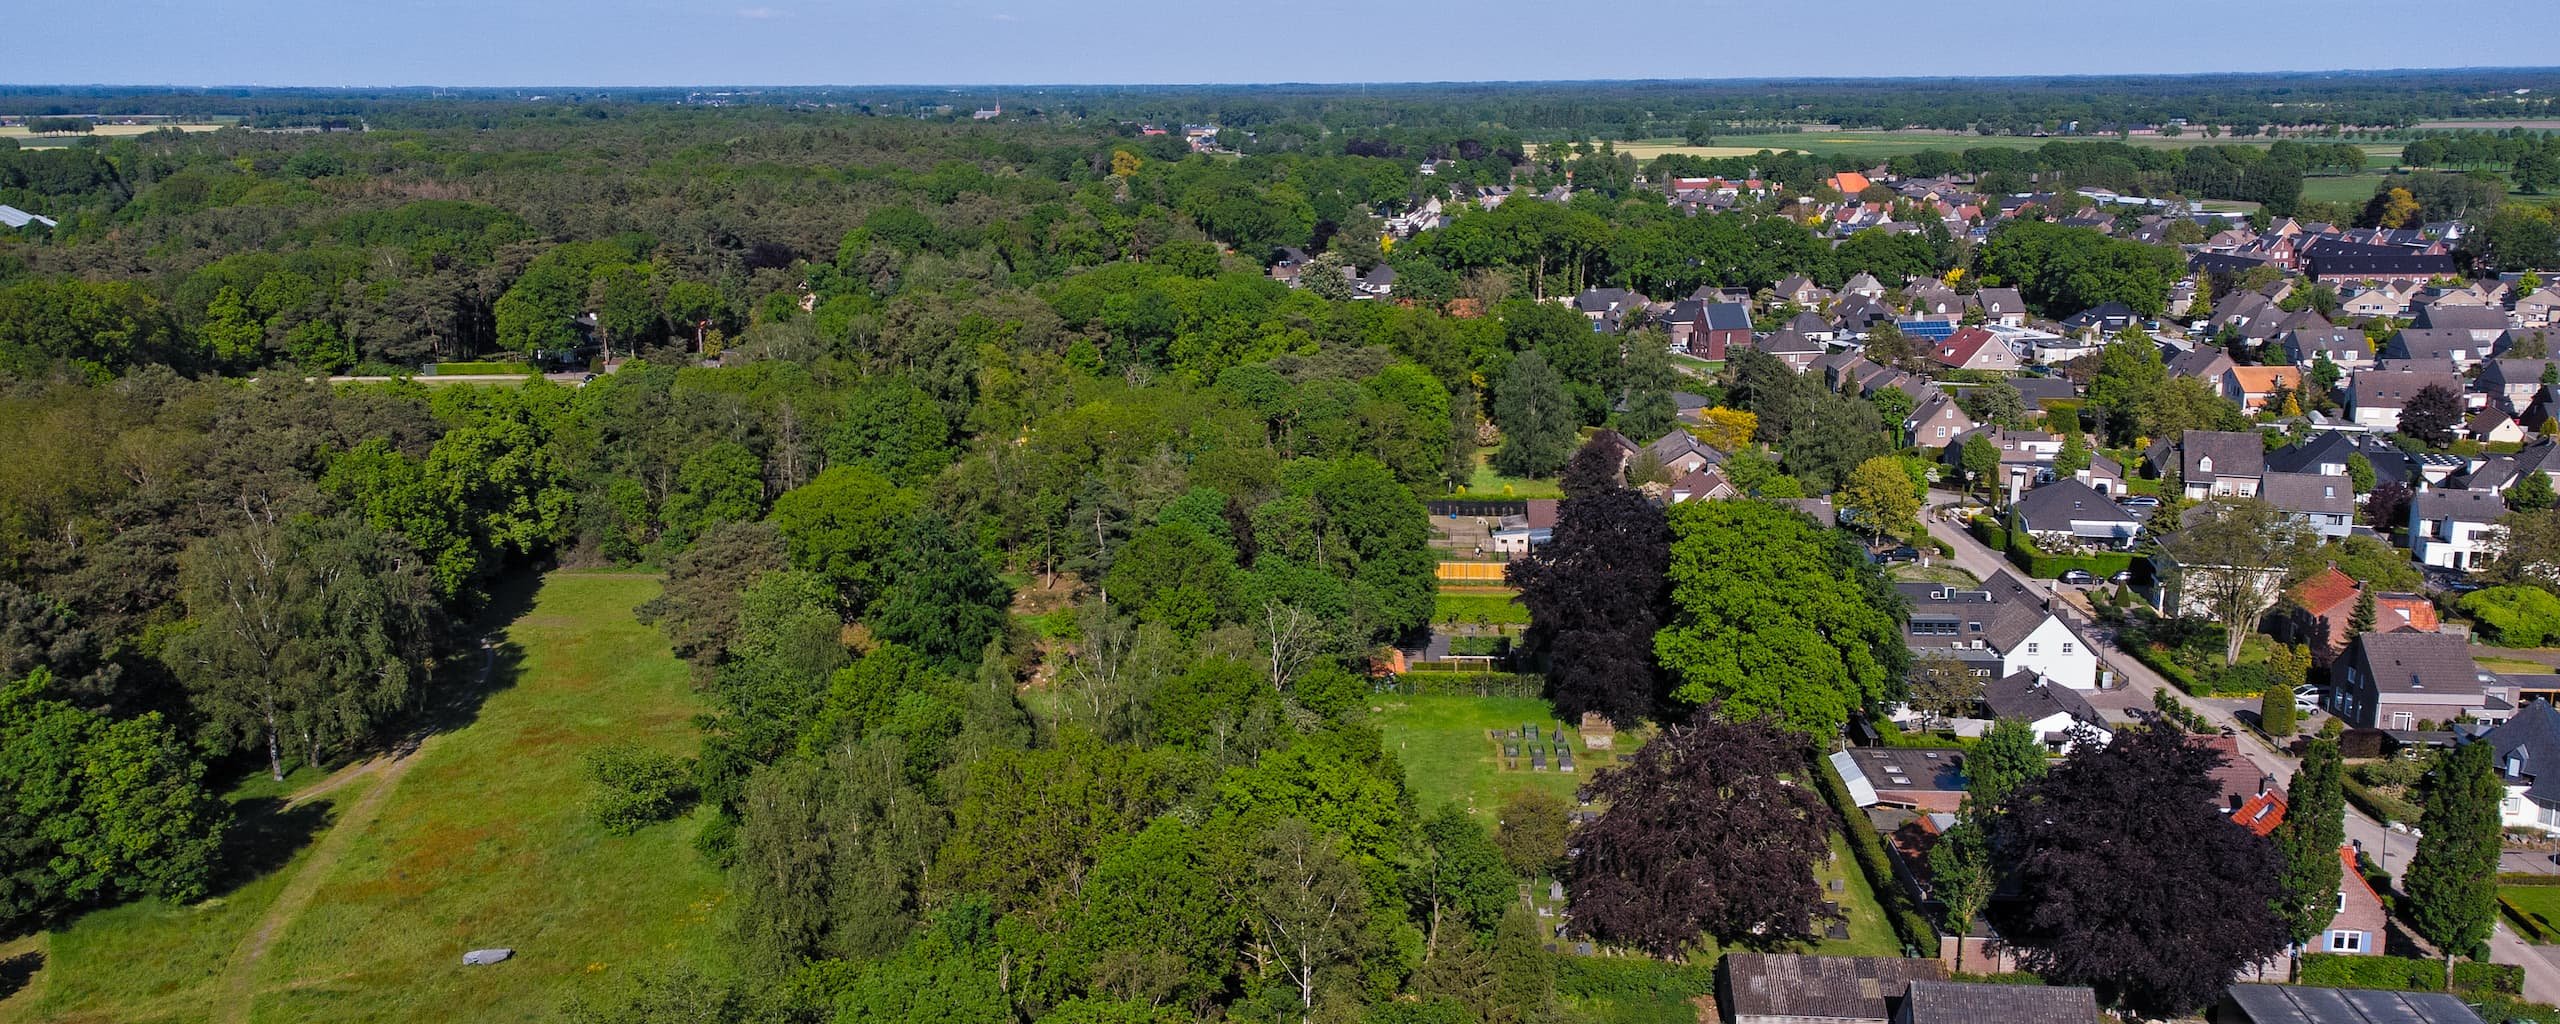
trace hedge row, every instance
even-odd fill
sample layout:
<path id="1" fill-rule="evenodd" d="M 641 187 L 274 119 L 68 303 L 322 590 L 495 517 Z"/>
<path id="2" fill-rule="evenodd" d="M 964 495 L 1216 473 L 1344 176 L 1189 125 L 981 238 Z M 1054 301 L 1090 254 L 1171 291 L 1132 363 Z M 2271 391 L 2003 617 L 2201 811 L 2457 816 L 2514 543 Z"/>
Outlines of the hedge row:
<path id="1" fill-rule="evenodd" d="M 2560 886 L 2560 875 L 2524 872 L 2501 872 L 2495 877 L 2499 886 Z"/>
<path id="2" fill-rule="evenodd" d="M 2520 935 L 2529 943 L 2540 945 L 2553 943 L 2560 935 L 2537 920 L 2536 916 L 2516 906 L 2502 895 L 2497 901 L 2501 912 Z"/>
<path id="3" fill-rule="evenodd" d="M 443 376 L 462 375 L 531 375 L 540 371 L 529 364 L 505 362 L 449 362 L 435 364 L 431 368 L 433 375 Z"/>
<path id="4" fill-rule="evenodd" d="M 2415 823 L 2420 819 L 2420 808 L 2402 799 L 2374 790 L 2351 778 L 2341 777 L 2346 800 L 2365 812 L 2385 822 Z"/>
<path id="5" fill-rule="evenodd" d="M 2307 986 L 2379 989 L 2406 991 L 2444 991 L 2444 968 L 2440 960 L 2385 956 L 2328 954 L 2307 954 L 2303 959 L 2300 984 Z M 2458 993 L 2471 992 L 2520 993 L 2523 977 L 2521 966 L 2476 962 L 2456 963 L 2453 974 L 2453 990 Z"/>
<path id="6" fill-rule="evenodd" d="M 1900 883 L 1880 837 L 1828 759 L 1819 753 L 1813 758 L 1825 797 L 1842 820 L 1842 827 L 1861 870 L 1893 926 L 1907 948 L 1925 956 L 1934 956 L 1939 946 L 1938 933 L 1914 903 L 1910 894 Z"/>
<path id="7" fill-rule="evenodd" d="M 2053 579 L 2073 569 L 2081 569 L 2103 578 L 2131 568 L 2137 556 L 2124 552 L 2108 552 L 2086 555 L 2049 554 L 2041 551 L 2026 534 L 2012 532 L 1986 518 L 1976 518 L 1970 531 L 1988 546 L 2004 552 L 2010 561 L 2032 578 Z"/>
<path id="8" fill-rule="evenodd" d="M 2212 696 L 2197 681 L 2193 674 L 2167 657 L 2165 651 L 2148 642 L 2137 642 L 2121 646 L 2139 662 L 2170 681 L 2181 690 L 2192 696 Z"/>

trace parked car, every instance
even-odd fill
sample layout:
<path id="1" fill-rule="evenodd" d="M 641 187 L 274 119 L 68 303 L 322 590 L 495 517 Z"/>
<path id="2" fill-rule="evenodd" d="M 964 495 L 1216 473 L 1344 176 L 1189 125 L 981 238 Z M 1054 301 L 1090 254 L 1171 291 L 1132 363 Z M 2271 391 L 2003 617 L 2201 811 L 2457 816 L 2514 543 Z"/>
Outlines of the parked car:
<path id="1" fill-rule="evenodd" d="M 1913 546 L 1905 545 L 1881 553 L 1878 557 L 1880 562 L 1889 563 L 1904 563 L 1916 561 L 1919 556 L 1917 551 Z"/>
<path id="2" fill-rule="evenodd" d="M 2309 715 L 2319 711 L 2320 705 L 2316 697 L 2297 695 L 2294 702 L 2295 709 L 2298 714 Z"/>
<path id="3" fill-rule="evenodd" d="M 2161 501 L 2157 497 L 2145 495 L 2128 495 L 2118 499 L 2118 503 L 2127 508 L 2143 508 L 2148 509 L 2160 507 Z"/>
<path id="4" fill-rule="evenodd" d="M 2109 577 L 2111 582 L 2122 584 L 2132 582 L 2135 573 L 2129 568 L 2121 570 Z"/>
<path id="5" fill-rule="evenodd" d="M 2097 584 L 2098 578 L 2093 574 L 2083 569 L 2074 569 L 2064 572 L 2059 578 L 2063 584 L 2083 586 Z"/>

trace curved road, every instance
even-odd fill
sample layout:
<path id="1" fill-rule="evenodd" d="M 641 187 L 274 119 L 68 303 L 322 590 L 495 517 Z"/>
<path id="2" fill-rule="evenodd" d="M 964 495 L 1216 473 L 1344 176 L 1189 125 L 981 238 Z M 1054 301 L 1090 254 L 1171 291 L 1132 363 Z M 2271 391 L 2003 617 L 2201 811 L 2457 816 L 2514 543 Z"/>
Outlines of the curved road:
<path id="1" fill-rule="evenodd" d="M 2287 786 L 2299 762 L 2270 746 L 2253 730 L 2243 725 L 2231 709 L 2213 701 L 2189 698 L 2157 674 L 2109 642 L 2092 644 L 2104 665 L 2114 673 L 2123 697 L 2103 704 L 2151 708 L 2154 694 L 2167 689 L 2217 727 L 2228 728 L 2237 736 L 2242 755 L 2263 772 Z M 2522 942 L 2501 920 L 2493 936 L 2491 961 L 2526 968 L 2525 999 L 2549 1005 L 2560 1005 L 2560 964 L 2550 959 L 2560 948 L 2534 947 Z M 1923 518 L 1930 535 L 1953 548 L 1952 563 L 1982 579 L 2009 567 L 2005 559 L 1940 513 L 1961 503 L 1959 494 L 1933 489 Z M 2406 832 L 2389 829 L 2351 805 L 2347 806 L 2345 835 L 2373 857 L 2395 881 L 2415 850 L 2415 838 Z M 2063 589 L 2056 602 L 2058 612 L 2085 625 L 2089 621 L 2084 599 L 2049 581 L 2028 581 L 2031 586 L 2041 583 L 2049 593 Z M 2546 858 L 2508 854 L 2507 870 L 2553 871 L 2555 866 Z"/>

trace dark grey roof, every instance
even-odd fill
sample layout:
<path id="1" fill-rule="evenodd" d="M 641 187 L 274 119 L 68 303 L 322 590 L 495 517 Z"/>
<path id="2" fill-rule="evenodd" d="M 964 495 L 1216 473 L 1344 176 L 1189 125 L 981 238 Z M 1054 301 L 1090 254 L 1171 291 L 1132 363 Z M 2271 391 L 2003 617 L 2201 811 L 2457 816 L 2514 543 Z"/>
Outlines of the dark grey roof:
<path id="1" fill-rule="evenodd" d="M 2426 386 L 2442 385 L 2458 397 L 2467 390 L 2464 379 L 2454 372 L 2393 368 L 2358 371 L 2351 378 L 2352 404 L 2359 408 L 2399 408 Z"/>
<path id="2" fill-rule="evenodd" d="M 1706 308 L 1704 328 L 1708 330 L 1750 330 L 1752 326 L 1749 307 L 1739 303 L 1713 303 Z"/>
<path id="3" fill-rule="evenodd" d="M 2475 340 L 2469 330 L 2460 328 L 2419 328 L 2411 327 L 2397 332 L 2386 342 L 2382 354 L 2386 358 L 2430 361 L 2455 359 L 2458 352 L 2465 358 L 2478 358 L 2488 344 Z"/>
<path id="4" fill-rule="evenodd" d="M 2316 472 L 2324 465 L 2348 466 L 2352 455 L 2363 454 L 2374 469 L 2376 483 L 2405 482 L 2412 476 L 2408 455 L 2385 441 L 2368 434 L 2332 431 L 2322 433 L 2310 440 L 2268 453 L 2265 458 L 2265 468 L 2272 472 Z"/>
<path id="5" fill-rule="evenodd" d="M 2486 734 L 2483 741 L 2490 744 L 2496 769 L 2512 781 L 2531 782 L 2526 794 L 2545 803 L 2560 804 L 2560 714 L 2547 701 L 2535 700 L 2528 703 L 2506 722 Z M 2520 772 L 2509 772 L 2509 763 L 2521 751 Z"/>
<path id="6" fill-rule="evenodd" d="M 2309 276 L 2314 278 L 2367 276 L 2410 277 L 2451 275 L 2459 269 L 2450 255 L 2429 255 L 2371 247 L 2350 247 L 2361 251 L 2325 251 L 2312 254 L 2306 260 Z"/>
<path id="7" fill-rule="evenodd" d="M 2088 1024 L 2098 1018 L 2093 991 L 2087 987 L 1966 983 L 1914 980 L 1909 983 L 1904 1018 L 1912 1024 Z"/>
<path id="8" fill-rule="evenodd" d="M 2538 440 L 2514 453 L 2496 456 L 2486 461 L 2469 475 L 2468 486 L 2473 490 L 2502 491 L 2527 472 L 2560 473 L 2560 442 Z"/>
<path id="9" fill-rule="evenodd" d="M 2016 388 L 2022 398 L 2031 407 L 2040 402 L 2051 401 L 2067 401 L 2078 397 L 2078 389 L 2067 379 L 2059 377 L 2025 375 L 2010 378 L 2009 383 Z"/>
<path id="10" fill-rule="evenodd" d="M 2413 513 L 2417 520 L 2424 522 L 2448 519 L 2453 521 L 2486 524 L 2494 523 L 2507 512 L 2502 496 L 2488 491 L 2433 488 L 2417 493 L 2413 499 Z"/>
<path id="11" fill-rule="evenodd" d="M 1787 329 L 1803 333 L 1828 333 L 1834 331 L 1834 325 L 1822 316 L 1812 311 L 1802 311 L 1792 318 L 1783 326 Z"/>
<path id="12" fill-rule="evenodd" d="M 2210 346 L 2199 346 L 2171 358 L 2165 367 L 2168 374 L 2173 377 L 2192 377 L 2205 378 L 2218 377 L 2221 372 L 2230 368 L 2234 365 L 2228 354 L 2218 347 Z"/>
<path id="13" fill-rule="evenodd" d="M 2457 635 L 2404 630 L 2389 632 L 2367 632 L 2357 639 L 2377 693 L 2392 694 L 2480 694 L 2484 684 L 2483 674 L 2468 652 L 2466 638 Z"/>
<path id="14" fill-rule="evenodd" d="M 1975 301 L 1991 315 L 2025 312 L 2025 306 L 2018 290 L 2012 287 L 1983 288 L 1975 294 Z"/>
<path id="15" fill-rule="evenodd" d="M 1888 1000 L 1899 998 L 1913 980 L 1942 980 L 1946 970 L 1938 961 L 1883 957 L 1831 957 L 1733 952 L 1723 959 L 1726 984 L 1720 987 L 1730 1003 L 1723 1009 L 1733 1017 L 1754 1016 L 1881 1020 L 1891 1018 Z"/>
<path id="16" fill-rule="evenodd" d="M 2484 331 L 2503 331 L 2510 326 L 2510 319 L 2504 311 L 2484 306 L 2431 304 L 2420 309 L 2415 319 L 2419 328 L 2443 330 Z"/>
<path id="17" fill-rule="evenodd" d="M 2242 1012 L 2241 1024 L 2483 1024 L 2481 1018 L 2458 999 L 2448 994 L 2270 985 L 2238 984 L 2229 987 L 2227 1001 Z"/>
<path id="18" fill-rule="evenodd" d="M 2513 358 L 2499 358 L 2484 361 L 2477 381 L 2485 387 L 2502 387 L 2513 384 L 2539 386 L 2545 369 L 2552 361 L 2547 359 Z"/>
<path id="19" fill-rule="evenodd" d="M 2206 484 L 2223 477 L 2256 477 L 2264 472 L 2265 446 L 2260 434 L 2253 432 L 2239 432 L 2188 430 L 2182 434 L 2180 442 L 2182 479 L 2189 485 Z M 2201 468 L 2208 457 L 2211 461 L 2211 469 Z"/>
<path id="20" fill-rule="evenodd" d="M 2081 693 L 2066 686 L 2050 683 L 2033 671 L 2023 670 L 1985 684 L 1983 700 L 1994 718 L 2036 721 L 2057 713 L 2066 714 L 2078 721 L 2104 727 L 2105 717 Z"/>
<path id="21" fill-rule="evenodd" d="M 2031 532 L 2071 532 L 2074 522 L 2137 523 L 2139 519 L 2126 512 L 2112 500 L 2076 480 L 2064 479 L 2038 487 L 2024 495 L 2013 507 L 2018 519 Z"/>
<path id="22" fill-rule="evenodd" d="M 2307 514 L 2353 515 L 2355 494 L 2351 480 L 2345 476 L 2325 476 L 2311 473 L 2266 472 L 2261 478 L 2260 496 L 2277 509 L 2288 512 Z"/>
<path id="23" fill-rule="evenodd" d="M 1951 641 L 1963 645 L 1979 639 L 2000 653 L 2013 649 L 2049 617 L 2044 596 L 2004 568 L 1976 589 L 1964 589 L 1944 584 L 1920 582 L 1896 584 L 1896 589 L 1910 605 L 1910 622 L 1955 623 L 1954 636 L 1908 634 L 1906 639 L 1920 641 L 1911 646 L 1945 650 Z"/>
<path id="24" fill-rule="evenodd" d="M 1825 351 L 1824 344 L 1807 337 L 1798 331 L 1791 325 L 1757 340 L 1753 347 L 1762 352 L 1774 355 L 1783 354 L 1817 354 Z"/>

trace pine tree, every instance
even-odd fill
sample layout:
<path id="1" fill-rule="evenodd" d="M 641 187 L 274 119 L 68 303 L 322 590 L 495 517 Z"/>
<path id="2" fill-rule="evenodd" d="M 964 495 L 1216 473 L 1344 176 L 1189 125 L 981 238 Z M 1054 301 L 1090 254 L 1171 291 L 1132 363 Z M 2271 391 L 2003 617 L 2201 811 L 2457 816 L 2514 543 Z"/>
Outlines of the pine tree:
<path id="1" fill-rule="evenodd" d="M 2404 880 L 2409 906 L 2407 920 L 2419 934 L 2451 957 L 2477 958 L 2485 954 L 2495 915 L 2495 879 L 2501 852 L 2499 805 L 2504 795 L 2493 768 L 2489 745 L 2475 742 L 2439 755 L 2420 785 L 2423 833 Z"/>
<path id="2" fill-rule="evenodd" d="M 2341 757 L 2337 743 L 2329 738 L 2311 741 L 2299 770 L 2294 774 L 2286 815 L 2272 836 L 2285 859 L 2280 910 L 2287 923 L 2293 943 L 2300 947 L 2320 933 L 2335 914 L 2335 897 L 2344 876 L 2339 849 L 2343 840 L 2343 802 Z"/>
<path id="3" fill-rule="evenodd" d="M 2349 625 L 2350 638 L 2370 631 L 2375 627 L 2378 615 L 2375 598 L 2371 587 L 2362 587 L 2360 591 Z"/>

